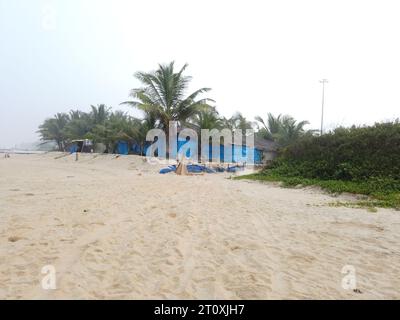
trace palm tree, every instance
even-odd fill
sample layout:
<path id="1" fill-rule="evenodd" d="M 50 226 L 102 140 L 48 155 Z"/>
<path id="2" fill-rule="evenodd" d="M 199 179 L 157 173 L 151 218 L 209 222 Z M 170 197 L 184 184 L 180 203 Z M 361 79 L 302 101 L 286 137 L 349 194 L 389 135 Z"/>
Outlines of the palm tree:
<path id="1" fill-rule="evenodd" d="M 182 75 L 187 67 L 187 63 L 176 73 L 174 69 L 174 62 L 164 65 L 160 64 L 158 70 L 151 72 L 136 72 L 135 77 L 142 82 L 144 87 L 132 89 L 130 95 L 135 100 L 123 102 L 123 104 L 127 104 L 132 106 L 157 119 L 159 127 L 169 136 L 169 121 L 177 121 L 179 125 L 186 121 L 198 112 L 200 108 L 206 106 L 211 99 L 196 99 L 201 94 L 211 90 L 208 88 L 201 88 L 186 96 L 185 95 L 189 83 L 192 77 Z M 167 140 L 167 151 L 168 149 L 168 138 Z"/>
<path id="2" fill-rule="evenodd" d="M 188 125 L 193 127 L 198 130 L 199 134 L 201 129 L 210 129 L 208 130 L 216 129 L 220 129 L 222 126 L 222 121 L 215 107 L 210 106 L 206 106 L 201 108 L 200 109 L 191 119 Z"/>
<path id="3" fill-rule="evenodd" d="M 68 123 L 65 127 L 64 132 L 66 136 L 69 140 L 82 139 L 92 130 L 93 126 L 90 115 L 87 113 L 77 110 L 71 110 L 69 114 L 70 121 Z"/>
<path id="4" fill-rule="evenodd" d="M 225 117 L 221 120 L 224 128 L 226 128 L 232 131 L 238 130 L 242 130 L 242 134 L 246 134 L 246 130 L 251 129 L 255 126 L 255 123 L 247 120 L 240 112 L 236 112 L 231 118 L 225 118 Z"/>
<path id="5" fill-rule="evenodd" d="M 255 116 L 255 120 L 261 123 L 263 127 L 260 129 L 260 133 L 263 137 L 267 139 L 274 140 L 277 136 L 280 130 L 282 125 L 282 121 L 281 120 L 282 116 L 281 114 L 276 117 L 274 116 L 270 113 L 268 113 L 267 122 L 264 122 L 263 118 L 259 116 Z"/>
<path id="6" fill-rule="evenodd" d="M 116 143 L 120 140 L 131 140 L 130 135 L 132 129 L 131 127 L 130 118 L 125 112 L 121 111 L 110 112 L 110 108 L 105 107 L 103 104 L 98 107 L 92 106 L 91 120 L 94 125 L 90 132 L 84 137 L 91 140 L 96 143 L 103 143 L 106 147 L 106 152 L 111 153 L 115 152 Z"/>
<path id="7" fill-rule="evenodd" d="M 234 130 L 239 129 L 240 131 L 241 129 L 243 133 L 246 133 L 246 130 L 251 129 L 253 129 L 253 126 L 256 124 L 253 122 L 249 121 L 239 112 L 238 112 L 233 115 L 233 117 L 235 126 Z"/>
<path id="8" fill-rule="evenodd" d="M 146 142 L 146 138 L 148 131 L 156 127 L 157 120 L 154 114 L 150 113 L 146 113 L 144 119 L 135 119 L 136 127 L 135 125 L 136 131 L 135 136 L 137 141 L 139 144 L 141 152 L 141 155 L 144 155 Z"/>
<path id="9" fill-rule="evenodd" d="M 282 119 L 282 125 L 279 134 L 278 141 L 281 146 L 287 146 L 306 134 L 314 131 L 308 131 L 304 130 L 304 126 L 309 124 L 309 122 L 307 121 L 303 121 L 297 122 L 293 117 L 289 116 L 283 116 Z"/>
<path id="10" fill-rule="evenodd" d="M 95 106 L 91 104 L 91 112 L 86 115 L 84 122 L 88 127 L 86 134 L 82 134 L 82 137 L 92 140 L 95 143 L 101 143 L 105 145 L 107 152 L 113 152 L 114 147 L 113 144 L 113 138 L 111 132 L 109 128 L 109 121 L 112 113 L 110 108 L 103 104 Z"/>
<path id="11" fill-rule="evenodd" d="M 234 117 L 229 118 L 223 117 L 221 120 L 223 128 L 230 129 L 228 130 L 234 131 L 236 126 L 236 122 Z"/>
<path id="12" fill-rule="evenodd" d="M 190 121 L 187 124 L 188 127 L 192 127 L 197 133 L 198 138 L 202 138 L 201 131 L 202 129 L 206 129 L 210 130 L 217 129 L 222 129 L 222 120 L 219 115 L 215 107 L 209 106 L 205 106 L 200 108 L 200 109 L 195 115 L 191 117 Z M 202 146 L 200 141 L 198 141 L 198 153 L 199 159 L 201 156 L 201 150 Z M 209 139 L 209 146 L 212 142 L 211 136 Z"/>
<path id="13" fill-rule="evenodd" d="M 95 106 L 91 105 L 91 111 L 90 116 L 94 126 L 99 124 L 104 125 L 105 121 L 106 122 L 110 115 L 110 108 L 103 104 L 99 104 L 101 105 Z"/>
<path id="14" fill-rule="evenodd" d="M 41 140 L 46 141 L 56 141 L 59 151 L 65 151 L 66 138 L 64 130 L 69 121 L 69 116 L 65 113 L 58 113 L 52 118 L 46 119 L 43 124 L 39 126 L 38 132 L 41 136 Z"/>
<path id="15" fill-rule="evenodd" d="M 96 106 L 91 105 L 91 112 L 89 113 L 83 112 L 79 110 L 71 110 L 69 114 L 70 120 L 66 126 L 64 131 L 69 140 L 81 139 L 88 138 L 96 140 L 96 142 L 104 142 L 104 136 L 100 135 L 96 135 L 90 134 L 93 130 L 104 133 L 104 128 L 98 128 L 95 130 L 95 128 L 99 126 L 104 127 L 110 116 L 110 108 L 103 104 Z"/>
<path id="16" fill-rule="evenodd" d="M 268 114 L 267 123 L 258 115 L 255 119 L 262 124 L 262 128 L 259 130 L 259 134 L 263 137 L 267 139 L 274 140 L 279 146 L 283 147 L 288 145 L 294 142 L 299 138 L 307 134 L 312 134 L 315 130 L 305 130 L 303 127 L 310 123 L 307 121 L 302 121 L 298 122 L 292 117 L 288 115 L 281 115 L 281 114 L 276 117 L 269 113 Z"/>

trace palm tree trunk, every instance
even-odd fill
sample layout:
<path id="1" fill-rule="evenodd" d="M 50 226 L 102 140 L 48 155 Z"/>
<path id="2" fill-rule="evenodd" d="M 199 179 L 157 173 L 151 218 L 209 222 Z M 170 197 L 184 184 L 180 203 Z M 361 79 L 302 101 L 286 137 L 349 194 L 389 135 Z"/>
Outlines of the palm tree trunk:
<path id="1" fill-rule="evenodd" d="M 167 126 L 165 127 L 166 141 L 166 151 L 165 149 L 166 153 L 165 153 L 166 155 L 166 159 L 169 159 L 169 126 Z"/>

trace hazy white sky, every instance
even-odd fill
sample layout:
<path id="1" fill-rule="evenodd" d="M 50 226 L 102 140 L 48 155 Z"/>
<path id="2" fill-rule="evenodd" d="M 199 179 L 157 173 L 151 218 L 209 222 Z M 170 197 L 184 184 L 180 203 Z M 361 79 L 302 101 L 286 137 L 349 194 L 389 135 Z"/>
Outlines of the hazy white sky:
<path id="1" fill-rule="evenodd" d="M 257 115 L 288 113 L 300 120 L 307 119 L 313 128 L 319 128 L 321 101 L 321 77 L 329 80 L 326 92 L 326 126 L 370 123 L 400 117 L 400 2 L 383 0 L 370 1 L 364 0 L 267 1 L 179 0 L 126 0 L 0 0 L 0 148 L 37 140 L 36 127 L 46 118 L 56 113 L 78 108 L 88 111 L 90 104 L 104 103 L 118 109 L 131 110 L 117 105 L 126 100 L 130 89 L 139 85 L 132 76 L 135 71 L 149 71 L 156 68 L 157 64 L 175 60 L 178 66 L 189 62 L 188 74 L 194 77 L 191 89 L 206 86 L 214 89 L 208 96 L 216 100 L 218 109 L 226 117 L 239 110 L 251 120 Z"/>

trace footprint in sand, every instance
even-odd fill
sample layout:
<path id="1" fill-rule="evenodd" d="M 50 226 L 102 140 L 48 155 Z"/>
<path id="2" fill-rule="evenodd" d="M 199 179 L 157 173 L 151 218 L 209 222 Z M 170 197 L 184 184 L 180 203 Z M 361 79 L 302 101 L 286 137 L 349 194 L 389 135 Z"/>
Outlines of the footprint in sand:
<path id="1" fill-rule="evenodd" d="M 13 243 L 23 239 L 22 237 L 16 236 L 10 236 L 8 239 L 9 242 L 13 242 Z"/>

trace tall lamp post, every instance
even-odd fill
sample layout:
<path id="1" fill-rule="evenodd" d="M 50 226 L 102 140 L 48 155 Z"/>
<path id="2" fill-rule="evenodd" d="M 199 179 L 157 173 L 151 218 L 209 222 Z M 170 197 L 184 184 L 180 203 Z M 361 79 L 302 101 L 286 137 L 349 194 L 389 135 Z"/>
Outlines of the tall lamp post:
<path id="1" fill-rule="evenodd" d="M 322 83 L 322 105 L 321 122 L 321 128 L 320 133 L 322 137 L 323 131 L 323 127 L 324 115 L 324 111 L 325 89 L 325 84 L 329 82 L 328 81 L 327 79 L 323 79 L 319 82 Z"/>

